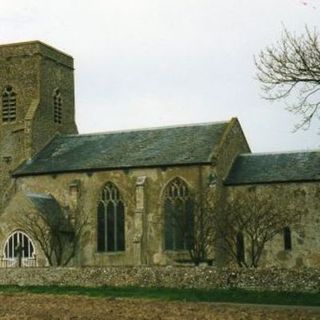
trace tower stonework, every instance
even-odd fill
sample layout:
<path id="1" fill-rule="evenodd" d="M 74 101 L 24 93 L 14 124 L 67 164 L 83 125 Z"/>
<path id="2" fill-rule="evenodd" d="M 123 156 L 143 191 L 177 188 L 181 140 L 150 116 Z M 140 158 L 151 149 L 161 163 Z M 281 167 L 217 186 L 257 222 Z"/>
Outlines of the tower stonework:
<path id="1" fill-rule="evenodd" d="M 1 108 L 0 123 L 0 202 L 3 208 L 13 188 L 10 176 L 12 171 L 16 169 L 22 162 L 30 158 L 39 151 L 58 133 L 78 133 L 74 117 L 74 93 L 73 58 L 53 48 L 38 41 L 27 42 L 0 46 L 0 104 Z"/>

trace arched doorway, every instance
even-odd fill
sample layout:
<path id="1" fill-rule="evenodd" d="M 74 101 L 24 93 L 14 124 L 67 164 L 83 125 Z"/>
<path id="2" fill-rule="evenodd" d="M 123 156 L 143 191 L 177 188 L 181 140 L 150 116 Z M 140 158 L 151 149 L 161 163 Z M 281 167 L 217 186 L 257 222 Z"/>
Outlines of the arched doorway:
<path id="1" fill-rule="evenodd" d="M 4 247 L 3 258 L 4 256 L 3 262 L 4 261 L 6 267 L 27 267 L 36 266 L 35 251 L 35 247 L 32 241 L 28 236 L 28 235 L 21 231 L 16 231 L 10 235 L 6 241 Z"/>

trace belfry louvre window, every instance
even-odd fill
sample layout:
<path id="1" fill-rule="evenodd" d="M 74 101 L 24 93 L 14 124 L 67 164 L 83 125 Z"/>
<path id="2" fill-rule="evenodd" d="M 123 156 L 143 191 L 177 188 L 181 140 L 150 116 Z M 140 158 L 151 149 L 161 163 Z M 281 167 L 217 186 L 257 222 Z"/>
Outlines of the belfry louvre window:
<path id="1" fill-rule="evenodd" d="M 61 93 L 59 89 L 56 89 L 54 92 L 53 98 L 54 116 L 54 122 L 60 124 L 62 123 L 62 100 Z"/>
<path id="2" fill-rule="evenodd" d="M 5 122 L 12 122 L 16 120 L 16 94 L 11 86 L 6 86 L 3 92 L 2 97 L 2 121 Z"/>
<path id="3" fill-rule="evenodd" d="M 187 185 L 181 178 L 176 178 L 170 182 L 166 188 L 164 194 L 164 213 L 165 245 L 165 250 L 186 250 L 191 248 L 193 244 L 194 218 L 194 207 L 191 195 Z"/>
<path id="4" fill-rule="evenodd" d="M 125 214 L 124 203 L 122 199 L 121 195 L 117 187 L 113 183 L 109 182 L 104 186 L 102 192 L 101 199 L 98 205 L 97 214 L 97 252 L 106 252 L 125 251 Z"/>

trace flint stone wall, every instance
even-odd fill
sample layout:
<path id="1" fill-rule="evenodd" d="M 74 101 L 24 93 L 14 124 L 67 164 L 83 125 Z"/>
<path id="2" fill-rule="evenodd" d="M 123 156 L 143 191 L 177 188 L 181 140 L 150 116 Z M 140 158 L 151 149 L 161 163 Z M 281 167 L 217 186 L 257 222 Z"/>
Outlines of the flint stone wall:
<path id="1" fill-rule="evenodd" d="M 120 287 L 127 286 L 150 287 L 185 288 L 211 289 L 216 288 L 240 288 L 250 290 L 262 290 L 306 292 L 320 292 L 320 269 L 251 269 L 235 270 L 225 269 L 223 270 L 212 267 L 177 267 L 173 266 L 161 267 L 120 267 L 82 268 L 15 268 L 1 269 L 0 274 L 0 285 L 16 285 L 23 286 L 30 285 L 88 286 L 86 287 L 104 286 L 113 286 Z"/>

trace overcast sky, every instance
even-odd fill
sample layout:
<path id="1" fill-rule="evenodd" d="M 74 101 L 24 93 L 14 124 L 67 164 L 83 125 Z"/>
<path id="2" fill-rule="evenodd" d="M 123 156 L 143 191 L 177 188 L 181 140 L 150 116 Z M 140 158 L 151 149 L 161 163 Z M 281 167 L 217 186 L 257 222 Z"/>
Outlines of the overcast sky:
<path id="1" fill-rule="evenodd" d="M 320 0 L 313 0 L 119 0 L 58 0 L 52 1 L 30 0 L 16 0 L 0 2 L 0 43 L 40 40 L 72 55 L 75 59 L 76 117 L 80 133 L 181 124 L 219 121 L 238 116 L 253 152 L 314 149 L 320 147 L 319 123 L 314 125 L 307 131 L 292 132 L 294 125 L 299 119 L 285 110 L 285 103 L 279 102 L 271 103 L 262 99 L 259 85 L 255 78 L 253 56 L 266 46 L 280 40 L 282 23 L 292 32 L 302 33 L 305 25 L 319 28 L 320 14 Z"/>

